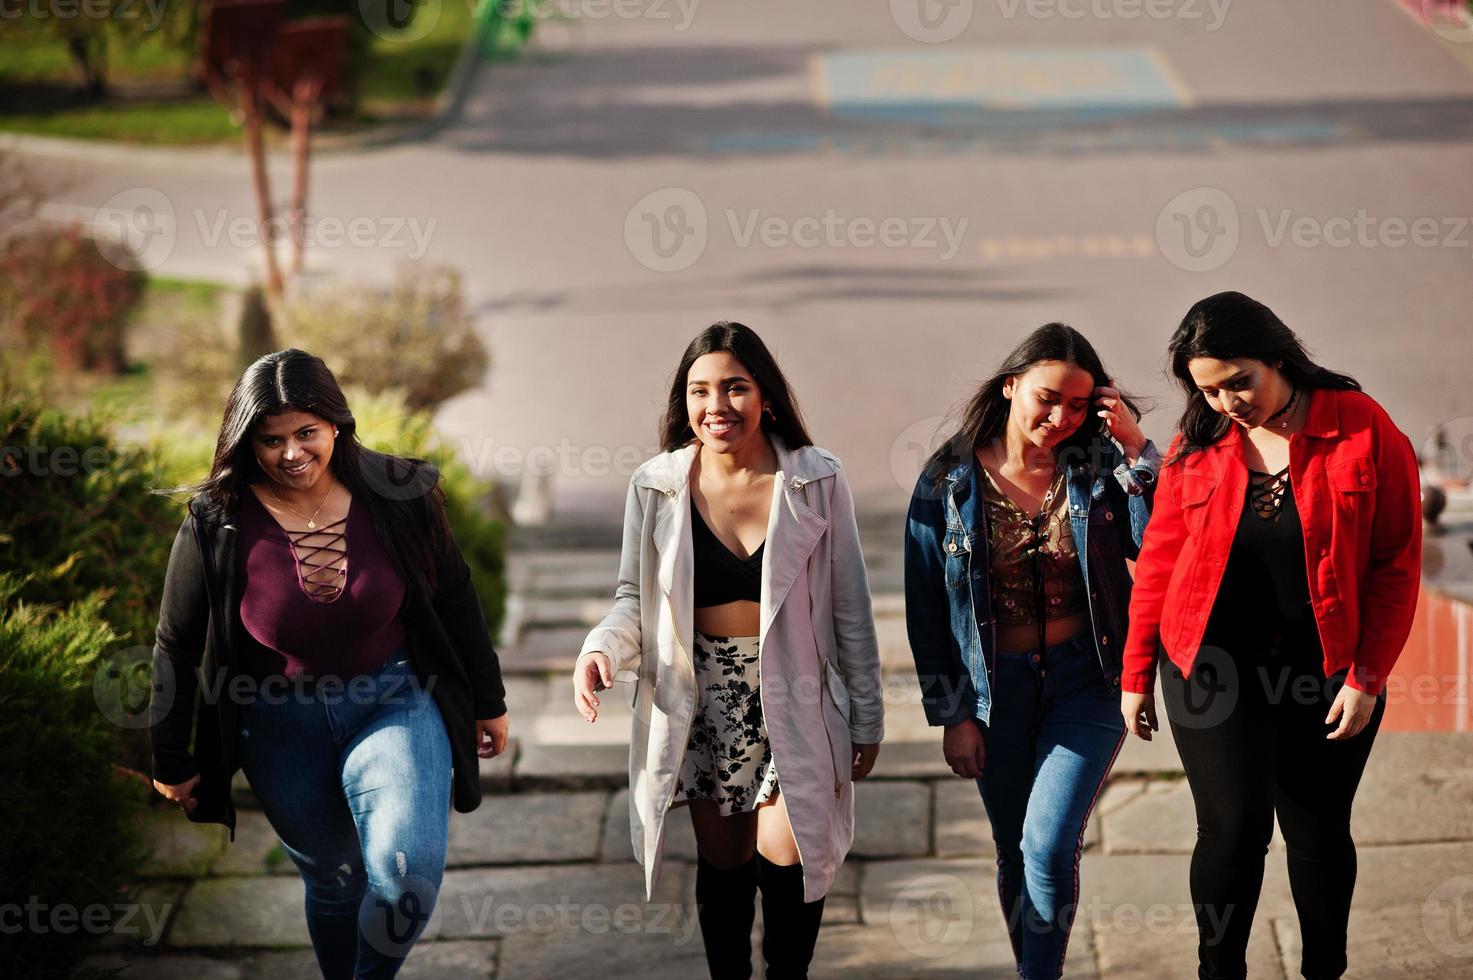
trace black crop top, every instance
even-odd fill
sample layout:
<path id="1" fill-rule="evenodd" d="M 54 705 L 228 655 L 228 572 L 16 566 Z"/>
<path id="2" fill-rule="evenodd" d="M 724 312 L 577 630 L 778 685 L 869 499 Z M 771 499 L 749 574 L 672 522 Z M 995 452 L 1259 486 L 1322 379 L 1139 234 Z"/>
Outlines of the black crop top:
<path id="1" fill-rule="evenodd" d="M 694 554 L 694 608 L 704 608 L 739 600 L 761 601 L 761 574 L 765 542 L 748 558 L 742 559 L 728 549 L 704 522 L 692 497 L 691 505 L 693 550 Z"/>

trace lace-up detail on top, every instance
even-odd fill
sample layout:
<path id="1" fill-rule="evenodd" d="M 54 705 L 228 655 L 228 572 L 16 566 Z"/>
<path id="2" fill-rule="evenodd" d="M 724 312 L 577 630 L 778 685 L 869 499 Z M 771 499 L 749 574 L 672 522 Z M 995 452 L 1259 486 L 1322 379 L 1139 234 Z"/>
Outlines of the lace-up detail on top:
<path id="1" fill-rule="evenodd" d="M 1288 466 L 1276 473 L 1270 474 L 1250 469 L 1250 501 L 1257 516 L 1264 520 L 1277 520 L 1283 508 L 1284 497 L 1288 487 Z"/>
<path id="2" fill-rule="evenodd" d="M 295 531 L 283 527 L 296 562 L 298 584 L 311 599 L 324 604 L 334 602 L 343 594 L 347 576 L 346 528 L 348 520 L 346 516 L 319 529 Z"/>

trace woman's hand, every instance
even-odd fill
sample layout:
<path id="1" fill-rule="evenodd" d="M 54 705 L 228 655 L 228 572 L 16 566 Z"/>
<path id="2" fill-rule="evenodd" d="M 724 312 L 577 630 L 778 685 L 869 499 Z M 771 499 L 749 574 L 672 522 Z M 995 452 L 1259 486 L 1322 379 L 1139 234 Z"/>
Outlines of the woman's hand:
<path id="1" fill-rule="evenodd" d="M 1121 696 L 1121 711 L 1127 730 L 1144 741 L 1152 741 L 1152 732 L 1159 730 L 1153 693 L 1142 693 L 1123 692 Z"/>
<path id="2" fill-rule="evenodd" d="M 1121 444 L 1127 457 L 1127 462 L 1132 464 L 1139 459 L 1147 441 L 1136 419 L 1123 400 L 1117 388 L 1105 386 L 1094 388 L 1093 397 L 1098 408 L 1097 415 L 1103 419 L 1111 437 Z"/>
<path id="3" fill-rule="evenodd" d="M 983 735 L 978 725 L 970 718 L 959 723 L 947 726 L 943 738 L 943 753 L 948 764 L 956 775 L 967 778 L 976 779 L 981 777 L 986 755 Z"/>
<path id="4" fill-rule="evenodd" d="M 870 744 L 852 744 L 853 756 L 851 778 L 856 781 L 863 779 L 871 772 L 877 757 L 879 749 L 879 743 Z"/>
<path id="5" fill-rule="evenodd" d="M 509 712 L 496 718 L 488 719 L 476 719 L 475 724 L 478 756 L 482 758 L 493 758 L 503 753 L 507 746 L 509 735 Z"/>
<path id="6" fill-rule="evenodd" d="M 581 715 L 590 723 L 596 722 L 599 701 L 596 692 L 611 689 L 613 685 L 613 666 L 609 657 L 600 651 L 592 651 L 576 663 L 574 671 L 575 706 Z"/>
<path id="7" fill-rule="evenodd" d="M 1327 739 L 1336 740 L 1343 740 L 1352 738 L 1361 732 L 1370 721 L 1375 709 L 1378 698 L 1355 689 L 1347 685 L 1342 686 L 1325 720 L 1325 725 L 1334 724 L 1339 719 L 1338 727 L 1326 735 Z"/>
<path id="8" fill-rule="evenodd" d="M 193 792 L 200 782 L 200 775 L 198 773 L 183 783 L 173 785 L 165 784 L 157 780 L 153 780 L 153 786 L 163 796 L 187 814 L 192 813 L 198 805 L 198 799 L 193 796 Z"/>

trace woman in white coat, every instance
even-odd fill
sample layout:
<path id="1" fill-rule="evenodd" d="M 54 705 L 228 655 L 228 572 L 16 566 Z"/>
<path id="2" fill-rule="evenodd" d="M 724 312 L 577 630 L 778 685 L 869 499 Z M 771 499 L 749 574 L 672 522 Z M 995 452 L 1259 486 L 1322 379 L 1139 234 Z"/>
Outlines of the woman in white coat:
<path id="1" fill-rule="evenodd" d="M 786 380 L 757 334 L 741 324 L 722 322 L 707 328 L 689 345 L 674 377 L 661 432 L 664 450 L 632 475 L 627 499 L 618 589 L 612 610 L 588 636 L 574 670 L 575 704 L 589 722 L 596 720 L 599 696 L 622 672 L 636 680 L 630 759 L 631 835 L 651 897 L 658 880 L 666 817 L 672 807 L 688 807 L 698 843 L 697 902 L 707 959 L 713 978 L 751 976 L 750 935 L 759 887 L 765 924 L 762 947 L 768 978 L 806 977 L 827 893 L 853 839 L 853 781 L 870 773 L 884 729 L 878 651 L 850 489 L 836 457 L 812 445 Z"/>

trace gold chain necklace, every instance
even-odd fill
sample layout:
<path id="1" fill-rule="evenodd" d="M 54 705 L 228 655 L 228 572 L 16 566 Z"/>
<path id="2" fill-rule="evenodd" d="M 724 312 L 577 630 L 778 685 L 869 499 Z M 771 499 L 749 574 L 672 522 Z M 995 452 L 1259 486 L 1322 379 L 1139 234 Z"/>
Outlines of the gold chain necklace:
<path id="1" fill-rule="evenodd" d="M 292 507 L 279 497 L 271 486 L 268 477 L 267 484 L 268 492 L 285 508 L 297 516 L 306 520 L 308 529 L 315 530 L 317 526 L 315 520 L 328 499 L 335 484 L 331 484 L 321 503 L 309 518 Z"/>

